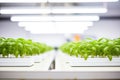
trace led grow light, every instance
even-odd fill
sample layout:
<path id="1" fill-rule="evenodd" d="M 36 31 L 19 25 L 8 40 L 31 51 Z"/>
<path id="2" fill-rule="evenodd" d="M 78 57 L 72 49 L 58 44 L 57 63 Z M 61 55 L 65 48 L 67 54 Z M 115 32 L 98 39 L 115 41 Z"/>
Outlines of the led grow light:
<path id="1" fill-rule="evenodd" d="M 48 1 L 46 0 L 0 0 L 0 3 L 40 3 L 43 2 L 41 3 L 45 2 L 44 3 Z"/>
<path id="2" fill-rule="evenodd" d="M 51 13 L 51 10 L 48 8 L 1 8 L 0 13 L 3 14 L 46 14 Z"/>
<path id="3" fill-rule="evenodd" d="M 107 9 L 106 8 L 102 8 L 96 7 L 97 8 L 89 7 L 59 7 L 55 8 L 50 8 L 52 9 L 46 8 L 1 8 L 0 13 L 3 14 L 48 14 L 52 13 L 57 14 L 61 14 L 76 13 L 106 13 L 107 11 Z"/>
<path id="4" fill-rule="evenodd" d="M 98 21 L 99 20 L 99 16 L 88 16 L 82 15 L 84 16 L 76 15 L 71 15 L 73 16 L 68 15 L 64 15 L 60 16 L 59 15 L 55 16 L 13 16 L 11 17 L 11 21 Z"/>
<path id="5" fill-rule="evenodd" d="M 62 26 L 93 26 L 93 22 L 19 22 L 18 25 L 21 26 L 25 27 L 26 26 L 43 26 L 44 25 L 48 27 L 51 25 Z"/>
<path id="6" fill-rule="evenodd" d="M 87 28 L 88 30 L 88 26 L 92 26 L 94 24 L 91 22 L 38 22 L 40 23 L 36 22 L 31 22 L 33 23 L 25 22 L 21 22 L 19 23 L 23 26 L 24 24 L 25 30 L 32 32 L 31 33 L 37 34 L 44 33 L 44 34 L 51 33 L 55 33 L 59 34 L 63 33 L 67 34 L 68 33 L 83 33 Z"/>
<path id="7" fill-rule="evenodd" d="M 63 14 L 68 13 L 106 13 L 107 11 L 107 9 L 106 8 L 102 8 L 96 7 L 97 8 L 93 7 L 95 8 L 89 7 L 63 7 L 65 8 L 60 7 L 58 8 L 52 8 L 52 13 L 56 13 L 55 14 L 59 13 Z"/>
<path id="8" fill-rule="evenodd" d="M 116 2 L 120 0 L 48 0 L 48 2 L 57 3 L 71 3 L 78 2 L 76 3 L 81 2 Z"/>

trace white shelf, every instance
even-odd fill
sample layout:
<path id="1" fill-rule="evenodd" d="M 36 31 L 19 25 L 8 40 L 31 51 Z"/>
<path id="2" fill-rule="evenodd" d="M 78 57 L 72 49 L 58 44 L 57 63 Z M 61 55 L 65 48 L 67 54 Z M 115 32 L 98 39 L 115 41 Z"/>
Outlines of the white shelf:
<path id="1" fill-rule="evenodd" d="M 46 80 L 51 79 L 114 79 L 112 80 L 116 79 L 120 79 L 120 67 L 71 67 L 69 63 L 68 62 L 69 59 L 67 58 L 66 57 L 64 54 L 59 54 L 59 53 L 56 55 L 55 61 L 55 69 L 53 70 L 48 70 L 49 66 L 51 64 L 51 60 L 52 58 L 52 61 L 55 56 L 55 55 L 51 54 L 46 57 L 45 61 L 39 63 L 35 63 L 34 66 L 28 67 L 0 67 L 0 79 L 28 79 L 28 80 L 31 79 L 48 79 Z"/>
<path id="2" fill-rule="evenodd" d="M 22 66 L 20 67 L 25 66 L 32 66 L 34 63 L 34 59 L 31 57 L 17 58 L 13 57 L 15 58 L 11 57 L 13 58 L 0 58 L 0 68 L 2 66 L 6 66 L 4 67 L 9 66 L 15 66 L 13 67 L 18 66 Z"/>
<path id="3" fill-rule="evenodd" d="M 64 71 L 62 72 L 66 71 L 64 72 L 68 73 L 66 72 L 70 73 L 74 73 L 70 75 L 69 76 L 72 77 L 72 79 L 76 78 L 77 79 L 120 79 L 120 75 L 119 77 L 120 73 L 120 67 L 97 67 L 99 66 L 95 67 L 96 66 L 92 67 L 93 66 L 89 67 L 90 66 L 82 67 L 84 66 L 78 67 L 73 67 L 70 65 L 70 61 L 68 60 L 71 60 L 70 57 L 65 54 L 63 54 L 60 52 L 59 51 L 57 57 L 56 55 L 55 63 L 56 61 L 55 65 L 56 63 L 55 69 L 56 67 L 55 71 Z M 66 74 L 67 77 L 68 75 Z"/>

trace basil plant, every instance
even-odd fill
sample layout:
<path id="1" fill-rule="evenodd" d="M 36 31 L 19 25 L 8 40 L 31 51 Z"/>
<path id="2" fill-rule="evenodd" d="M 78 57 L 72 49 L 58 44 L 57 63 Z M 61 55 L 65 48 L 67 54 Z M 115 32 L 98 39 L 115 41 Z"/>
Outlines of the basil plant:
<path id="1" fill-rule="evenodd" d="M 111 61 L 113 56 L 116 57 L 114 56 L 119 57 L 120 55 L 120 38 L 114 39 L 101 38 L 97 40 L 92 39 L 88 38 L 88 39 L 83 40 L 79 42 L 68 42 L 64 44 L 61 46 L 60 45 L 60 50 L 65 53 L 70 54 L 68 55 L 79 57 L 77 56 L 84 58 L 86 61 L 88 58 L 89 57 L 93 57 L 91 58 L 97 57 L 101 57 L 105 58 L 103 57 L 109 57 L 107 58 Z"/>
<path id="2" fill-rule="evenodd" d="M 52 47 L 45 44 L 44 43 L 34 42 L 30 39 L 27 40 L 22 38 L 12 39 L 14 38 L 8 38 L 0 37 L 0 56 L 3 57 L 9 57 L 11 55 L 17 57 L 15 58 L 19 57 L 23 57 L 27 56 L 38 55 L 43 53 L 47 51 L 49 51 L 53 49 Z"/>

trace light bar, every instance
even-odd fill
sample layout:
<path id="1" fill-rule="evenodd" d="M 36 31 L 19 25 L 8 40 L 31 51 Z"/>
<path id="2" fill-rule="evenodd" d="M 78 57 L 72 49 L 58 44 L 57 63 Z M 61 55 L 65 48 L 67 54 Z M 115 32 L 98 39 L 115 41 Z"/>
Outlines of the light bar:
<path id="1" fill-rule="evenodd" d="M 11 17 L 11 21 L 20 21 L 18 22 L 23 21 L 98 21 L 99 20 L 99 16 L 88 16 L 82 15 L 84 16 L 76 15 L 71 16 L 69 15 L 60 15 L 62 16 L 56 15 L 58 16 L 13 16 Z"/>
<path id="2" fill-rule="evenodd" d="M 3 14 L 48 14 L 52 13 L 55 14 L 63 14 L 78 13 L 106 13 L 107 11 L 107 9 L 106 8 L 102 8 L 96 7 L 97 8 L 89 7 L 59 7 L 55 8 L 50 8 L 52 9 L 48 8 L 1 8 L 0 13 Z"/>
<path id="3" fill-rule="evenodd" d="M 99 20 L 99 16 L 91 16 L 89 15 L 90 16 L 86 15 L 80 15 L 82 16 L 78 15 L 71 15 L 73 16 L 67 15 L 68 16 L 65 15 L 63 16 L 53 16 L 53 21 L 98 21 Z"/>
<path id="4" fill-rule="evenodd" d="M 94 24 L 91 22 L 20 22 L 21 25 L 24 26 L 26 31 L 29 31 L 34 34 L 42 34 L 55 33 L 60 34 L 63 33 L 61 34 L 66 33 L 64 34 L 69 33 L 83 33 L 87 28 L 88 30 L 88 26 L 92 26 Z"/>
<path id="5" fill-rule="evenodd" d="M 47 14 L 51 13 L 51 10 L 48 8 L 1 8 L 0 13 L 3 14 Z"/>
<path id="6" fill-rule="evenodd" d="M 83 33 L 86 29 L 87 31 L 88 27 L 84 26 L 80 27 L 70 27 L 68 31 L 68 27 L 58 27 L 54 29 L 48 29 L 50 30 L 46 29 L 48 30 L 44 29 L 43 29 L 39 27 L 37 28 L 31 27 L 31 30 L 28 30 L 33 34 L 49 34 L 47 33 L 51 34 L 49 33 L 60 34 L 67 34 L 72 33 L 70 34 L 75 33 Z M 25 26 L 25 28 L 26 28 L 26 27 Z M 29 26 L 29 28 L 30 28 L 30 27 Z"/>
<path id="7" fill-rule="evenodd" d="M 34 16 L 30 15 L 32 16 L 13 16 L 11 17 L 11 21 L 20 21 L 18 22 L 23 21 L 21 22 L 28 21 L 52 21 L 53 19 L 53 17 L 51 16 L 43 16 L 45 15 L 41 16 Z"/>
<path id="8" fill-rule="evenodd" d="M 78 2 L 76 3 L 81 2 L 79 3 L 84 2 L 82 3 L 89 2 L 116 2 L 120 0 L 48 0 L 48 2 L 57 3 L 74 3 Z"/>
<path id="9" fill-rule="evenodd" d="M 27 22 L 23 22 L 24 26 L 25 26 L 25 30 L 38 33 L 38 32 L 41 33 L 54 33 L 55 31 L 54 30 L 54 26 L 52 22 L 38 22 L 40 23 L 36 22 L 34 24 L 34 22 L 29 24 L 29 22 L 25 23 Z"/>
<path id="10" fill-rule="evenodd" d="M 66 26 L 93 26 L 93 22 L 20 22 L 17 24 L 21 27 L 22 25 L 22 27 L 29 26 L 41 26 L 48 25 L 46 26 L 53 25 L 54 26 L 55 24 L 56 27 L 61 26 L 59 27 Z"/>
<path id="11" fill-rule="evenodd" d="M 39 3 L 43 2 L 46 3 L 44 2 L 48 3 L 46 2 L 53 3 L 69 3 L 78 2 L 76 3 L 81 2 L 116 2 L 120 0 L 0 0 L 0 3 Z"/>
<path id="12" fill-rule="evenodd" d="M 0 0 L 0 3 L 40 3 L 43 2 L 41 3 L 45 2 L 44 3 L 48 1 L 46 0 Z"/>
<path id="13" fill-rule="evenodd" d="M 65 33 L 82 33 L 89 28 L 87 27 L 89 26 L 64 26 L 66 25 L 62 26 L 55 26 L 57 27 L 49 25 L 47 26 L 48 25 L 43 25 L 41 26 L 26 26 L 25 29 L 27 31 L 29 31 L 34 34 L 40 34 L 40 33 L 44 34 L 51 33 L 55 33 L 59 34 L 63 33 L 67 34 Z"/>
<path id="14" fill-rule="evenodd" d="M 52 9 L 52 13 L 59 14 L 57 13 L 61 14 L 60 13 L 62 14 L 67 13 L 67 14 L 72 13 L 106 13 L 108 11 L 106 10 L 108 9 L 104 8 L 95 7 L 97 8 L 93 7 L 95 8 L 91 7 L 87 8 L 89 7 L 66 7 L 64 8 L 60 7 L 62 8 L 54 8 Z"/>
<path id="15" fill-rule="evenodd" d="M 71 27 L 76 27 L 79 26 L 77 27 L 86 26 L 93 26 L 93 22 L 56 22 L 57 27 L 68 27 L 68 29 Z"/>

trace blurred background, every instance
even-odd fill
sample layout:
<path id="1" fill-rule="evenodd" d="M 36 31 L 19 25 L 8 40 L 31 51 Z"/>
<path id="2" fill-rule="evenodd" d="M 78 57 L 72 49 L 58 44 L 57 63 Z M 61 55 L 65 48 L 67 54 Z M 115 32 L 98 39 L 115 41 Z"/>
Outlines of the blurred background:
<path id="1" fill-rule="evenodd" d="M 21 37 L 27 39 L 31 39 L 35 41 L 42 42 L 43 42 L 49 45 L 57 47 L 64 43 L 68 41 L 79 41 L 89 37 L 95 39 L 97 39 L 103 37 L 112 39 L 120 37 L 120 1 L 118 0 L 58 0 L 10 0 L 0 0 L 0 37 L 8 37 L 17 38 Z"/>

